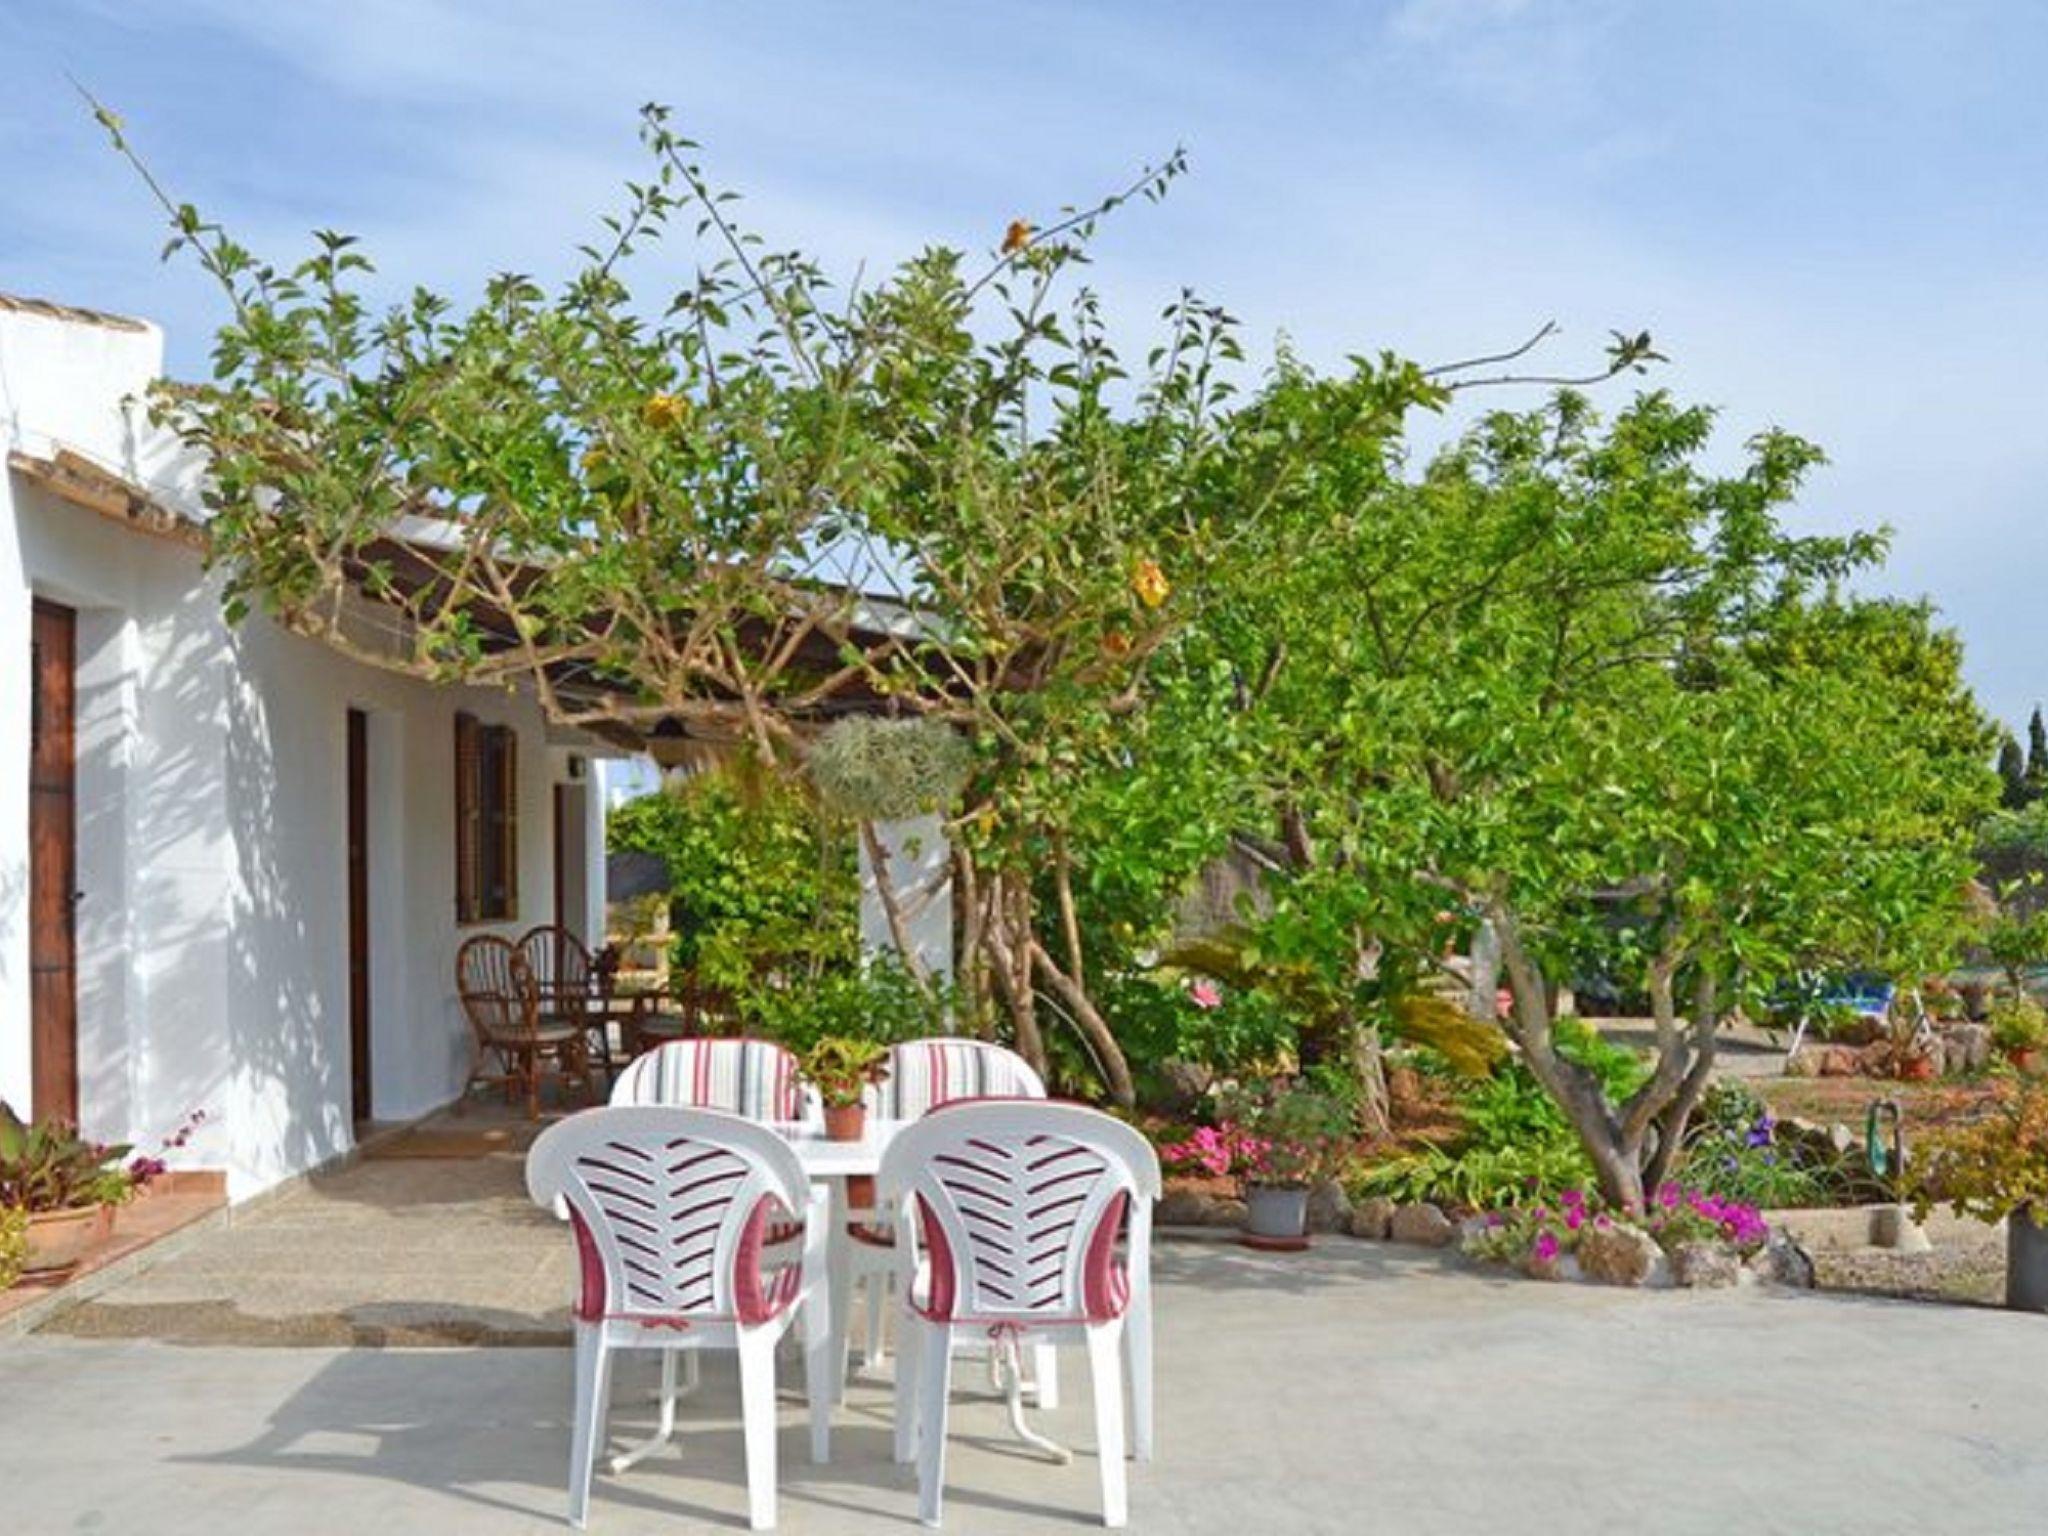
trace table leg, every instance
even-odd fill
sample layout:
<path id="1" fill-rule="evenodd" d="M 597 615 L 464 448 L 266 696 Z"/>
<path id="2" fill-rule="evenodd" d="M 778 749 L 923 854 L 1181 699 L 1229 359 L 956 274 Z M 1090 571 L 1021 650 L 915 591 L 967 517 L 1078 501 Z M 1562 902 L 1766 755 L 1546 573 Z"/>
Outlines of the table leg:
<path id="1" fill-rule="evenodd" d="M 849 1358 L 851 1299 L 851 1239 L 847 1231 L 849 1216 L 845 1179 L 830 1179 L 830 1226 L 827 1234 L 828 1272 L 830 1277 L 831 1361 L 834 1404 L 843 1403 L 850 1362 Z"/>

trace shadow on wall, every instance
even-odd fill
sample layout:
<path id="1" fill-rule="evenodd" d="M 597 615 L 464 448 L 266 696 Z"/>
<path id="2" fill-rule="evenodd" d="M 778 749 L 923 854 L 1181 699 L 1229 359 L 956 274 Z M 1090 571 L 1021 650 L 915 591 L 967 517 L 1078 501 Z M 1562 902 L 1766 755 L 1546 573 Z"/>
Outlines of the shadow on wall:
<path id="1" fill-rule="evenodd" d="M 314 728 L 293 730 L 274 717 L 265 695 L 275 694 L 287 714 L 299 695 L 277 670 L 292 642 L 257 630 L 260 619 L 228 633 L 223 774 L 232 858 L 225 913 L 228 1038 L 239 1111 L 251 1118 L 237 1133 L 238 1147 L 266 1180 L 319 1163 L 351 1144 L 346 1028 L 344 825 L 339 785 L 345 716 L 338 702 L 315 716 Z M 290 783 L 297 816 L 287 819 L 278 790 Z"/>
<path id="2" fill-rule="evenodd" d="M 9 957 L 12 952 L 12 935 L 26 927 L 26 909 L 27 871 L 24 863 L 16 861 L 0 865 L 0 984 L 9 979 Z"/>
<path id="3" fill-rule="evenodd" d="M 194 1163 L 216 1166 L 232 1161 L 231 1064 L 222 1042 L 225 873 L 221 861 L 221 756 L 224 740 L 218 642 L 176 615 L 146 624 L 130 657 L 93 679 L 92 688 L 120 693 L 113 728 L 95 728 L 80 741 L 78 814 L 81 863 L 92 861 L 95 880 L 117 883 L 87 890 L 80 931 L 81 1069 L 90 1106 L 123 1106 L 128 1133 L 149 1151 L 191 1111 L 205 1109 L 213 1123 L 191 1150 Z"/>

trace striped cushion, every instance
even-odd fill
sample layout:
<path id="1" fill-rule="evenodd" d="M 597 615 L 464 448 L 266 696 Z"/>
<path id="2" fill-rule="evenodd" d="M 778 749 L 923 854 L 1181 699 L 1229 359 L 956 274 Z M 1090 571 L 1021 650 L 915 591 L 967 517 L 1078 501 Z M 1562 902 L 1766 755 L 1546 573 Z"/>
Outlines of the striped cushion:
<path id="1" fill-rule="evenodd" d="M 899 1044 L 891 1050 L 888 1077 L 875 1089 L 876 1112 L 885 1119 L 914 1120 L 935 1107 L 957 1100 L 979 1098 L 1046 1097 L 1043 1083 L 1033 1069 L 1015 1052 L 981 1041 L 961 1038 L 938 1037 Z"/>
<path id="2" fill-rule="evenodd" d="M 794 1056 L 774 1042 L 747 1039 L 673 1040 L 637 1058 L 617 1079 L 609 1101 L 615 1105 L 650 1104 L 721 1109 L 753 1120 L 792 1121 L 803 1119 L 803 1102 Z"/>

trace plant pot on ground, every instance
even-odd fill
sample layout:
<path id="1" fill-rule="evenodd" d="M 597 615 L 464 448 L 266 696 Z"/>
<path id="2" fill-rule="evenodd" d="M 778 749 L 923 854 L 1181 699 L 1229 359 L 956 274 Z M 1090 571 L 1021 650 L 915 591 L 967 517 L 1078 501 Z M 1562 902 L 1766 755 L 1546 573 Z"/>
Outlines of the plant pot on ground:
<path id="1" fill-rule="evenodd" d="M 1218 1124 L 1199 1129 L 1183 1141 L 1160 1149 L 1163 1164 L 1175 1171 L 1237 1178 L 1248 1208 L 1243 1238 L 1250 1246 L 1307 1247 L 1306 1214 L 1309 1188 L 1329 1171 L 1352 1134 L 1348 1108 L 1328 1096 L 1278 1082 L 1255 1089 L 1236 1089 L 1222 1096 Z"/>
<path id="2" fill-rule="evenodd" d="M 1243 1187 L 1246 1206 L 1245 1234 L 1255 1238 L 1281 1240 L 1306 1239 L 1306 1222 L 1308 1191 L 1306 1186 L 1248 1183 Z"/>
<path id="3" fill-rule="evenodd" d="M 2007 1281 L 2006 1304 L 2011 1309 L 2048 1312 L 2048 1206 L 2031 1206 L 2014 1211 L 2008 1218 L 2007 1237 Z"/>
<path id="4" fill-rule="evenodd" d="M 74 1268 L 92 1243 L 111 1235 L 112 1208 L 132 1196 L 135 1180 L 123 1163 L 129 1147 L 93 1142 L 79 1136 L 68 1123 L 52 1119 L 26 1124 L 5 1104 L 0 1104 L 0 1206 L 27 1213 L 26 1273 L 46 1275 Z"/>
<path id="5" fill-rule="evenodd" d="M 1909 1192 L 1916 1219 L 1924 1221 L 1932 1206 L 1945 1205 L 1958 1215 L 1985 1222 L 2007 1222 L 2007 1305 L 2017 1310 L 2048 1311 L 2048 1233 L 2039 1222 L 2048 1215 L 2048 1085 L 2036 1078 L 2002 1086 L 1995 1111 L 1982 1119 L 1923 1138 L 1909 1173 Z"/>
<path id="6" fill-rule="evenodd" d="M 2048 1010 L 2029 994 L 2022 992 L 2015 995 L 2002 996 L 1993 1003 L 1988 1017 L 1992 1044 L 2017 1071 L 2035 1072 L 2044 1046 L 2048 1048 Z"/>
<path id="7" fill-rule="evenodd" d="M 26 1251 L 22 1268 L 23 1277 L 46 1278 L 67 1272 L 77 1266 L 89 1248 L 104 1237 L 102 1206 L 81 1206 L 68 1209 L 30 1214 L 26 1227 Z"/>

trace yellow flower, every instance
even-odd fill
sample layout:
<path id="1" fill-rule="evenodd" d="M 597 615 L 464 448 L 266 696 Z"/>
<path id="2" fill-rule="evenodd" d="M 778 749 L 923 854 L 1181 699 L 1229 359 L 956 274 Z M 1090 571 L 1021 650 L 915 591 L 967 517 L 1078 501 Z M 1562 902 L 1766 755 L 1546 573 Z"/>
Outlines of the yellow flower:
<path id="1" fill-rule="evenodd" d="M 1007 256 L 1015 254 L 1026 247 L 1034 234 L 1034 226 L 1027 220 L 1019 218 L 1011 221 L 1007 228 L 1002 245 L 1002 253 Z"/>
<path id="2" fill-rule="evenodd" d="M 580 466 L 586 477 L 597 478 L 607 473 L 610 467 L 610 457 L 603 444 L 593 444 L 584 451 L 580 459 Z"/>
<path id="3" fill-rule="evenodd" d="M 1171 591 L 1171 586 L 1159 564 L 1155 560 L 1147 559 L 1139 562 L 1131 581 L 1132 590 L 1147 607 L 1156 609 L 1163 604 Z"/>
<path id="4" fill-rule="evenodd" d="M 648 426 L 661 430 L 669 430 L 681 425 L 689 415 L 690 403 L 686 398 L 665 393 L 656 393 L 645 402 L 642 413 L 643 419 Z"/>

